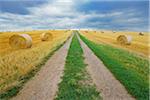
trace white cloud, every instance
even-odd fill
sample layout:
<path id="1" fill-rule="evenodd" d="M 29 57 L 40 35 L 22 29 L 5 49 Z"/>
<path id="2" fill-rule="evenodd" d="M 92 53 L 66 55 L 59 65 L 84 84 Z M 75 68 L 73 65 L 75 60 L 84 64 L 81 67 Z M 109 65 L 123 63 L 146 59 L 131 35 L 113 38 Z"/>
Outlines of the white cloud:
<path id="1" fill-rule="evenodd" d="M 52 29 L 57 28 L 55 29 L 64 28 L 97 28 L 97 29 L 104 26 L 107 28 L 109 28 L 113 27 L 114 24 L 124 24 L 126 28 L 126 25 L 136 24 L 137 22 L 141 22 L 143 21 L 139 18 L 134 16 L 139 15 L 135 10 L 132 10 L 126 9 L 122 11 L 113 11 L 105 13 L 98 13 L 94 11 L 88 12 L 90 13 L 85 12 L 81 12 L 76 9 L 76 7 L 78 4 L 79 3 L 84 3 L 89 1 L 83 1 L 81 2 L 73 0 L 54 0 L 52 1 L 47 3 L 36 7 L 30 7 L 26 9 L 30 12 L 29 13 L 28 15 L 24 15 L 9 13 L 0 12 L 0 31 L 7 30 L 22 30 L 41 29 Z M 104 19 L 111 19 L 111 21 L 107 22 L 107 23 L 102 20 Z M 96 19 L 99 20 L 95 22 L 88 21 L 92 19 Z"/>
<path id="2" fill-rule="evenodd" d="M 73 0 L 69 0 L 61 2 L 63 1 L 60 0 L 56 0 L 52 2 L 49 2 L 46 4 L 36 7 L 34 7 L 28 8 L 31 14 L 38 16 L 61 16 L 68 15 L 72 15 L 74 11 L 74 7 L 73 9 L 74 4 L 75 4 Z"/>

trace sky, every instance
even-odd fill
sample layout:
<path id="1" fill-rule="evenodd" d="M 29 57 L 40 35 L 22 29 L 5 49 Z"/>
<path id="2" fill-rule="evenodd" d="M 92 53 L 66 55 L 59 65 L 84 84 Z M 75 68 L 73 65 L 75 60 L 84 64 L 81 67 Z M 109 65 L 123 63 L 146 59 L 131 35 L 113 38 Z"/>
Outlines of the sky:
<path id="1" fill-rule="evenodd" d="M 148 31 L 149 27 L 148 25 L 149 19 L 148 21 L 149 13 L 149 1 L 147 0 L 0 0 L 0 31 L 18 31 L 22 30 L 51 29 L 88 29 L 109 30 L 113 30 L 140 31 Z"/>

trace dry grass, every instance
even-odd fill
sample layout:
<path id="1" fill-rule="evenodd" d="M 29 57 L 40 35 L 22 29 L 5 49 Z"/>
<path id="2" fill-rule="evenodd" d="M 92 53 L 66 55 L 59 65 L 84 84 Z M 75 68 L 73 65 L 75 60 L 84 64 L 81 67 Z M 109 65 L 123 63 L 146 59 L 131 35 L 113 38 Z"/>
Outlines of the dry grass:
<path id="1" fill-rule="evenodd" d="M 33 69 L 34 69 L 37 64 L 41 62 L 44 57 L 49 53 L 58 45 L 62 43 L 70 36 L 71 32 L 71 31 L 66 32 L 64 31 L 51 31 L 51 32 L 53 36 L 53 40 L 51 41 L 47 41 L 41 42 L 40 35 L 42 33 L 46 31 L 33 31 L 31 32 L 19 32 L 20 34 L 22 33 L 26 33 L 30 34 L 33 39 L 33 45 L 31 48 L 25 49 L 14 49 L 9 46 L 9 37 L 16 33 L 12 32 L 4 33 L 0 34 L 0 92 L 1 92 L 8 89 L 13 86 L 19 83 L 18 78 L 26 74 Z"/>
<path id="2" fill-rule="evenodd" d="M 148 57 L 149 53 L 149 46 L 150 48 L 149 41 L 149 36 L 150 38 L 148 31 L 146 34 L 146 31 L 142 37 L 141 35 L 140 37 L 139 32 L 118 32 L 114 33 L 111 31 L 104 31 L 104 33 L 101 33 L 101 31 L 93 32 L 95 31 L 89 31 L 88 33 L 84 31 L 81 31 L 81 34 L 85 36 L 92 41 L 98 43 L 104 43 L 112 45 L 116 47 L 127 49 L 127 50 L 135 52 L 141 55 L 143 55 Z M 116 40 L 119 35 L 131 35 L 133 39 L 131 40 L 133 40 L 131 44 L 132 45 L 120 45 L 119 42 L 118 44 Z"/>

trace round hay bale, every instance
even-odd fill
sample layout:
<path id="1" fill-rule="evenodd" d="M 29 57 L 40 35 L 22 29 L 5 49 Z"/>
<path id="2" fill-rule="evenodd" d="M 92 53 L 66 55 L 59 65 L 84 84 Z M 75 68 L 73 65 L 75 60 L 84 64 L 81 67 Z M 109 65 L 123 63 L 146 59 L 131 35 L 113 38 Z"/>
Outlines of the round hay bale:
<path id="1" fill-rule="evenodd" d="M 19 49 L 19 48 L 23 49 L 27 48 L 31 48 L 32 44 L 32 38 L 27 34 L 18 34 L 11 36 L 9 39 L 9 45 L 13 48 Z"/>
<path id="2" fill-rule="evenodd" d="M 119 35 L 117 38 L 117 42 L 123 45 L 127 45 L 131 44 L 132 40 L 132 36 L 128 35 Z"/>
<path id="3" fill-rule="evenodd" d="M 142 32 L 140 32 L 139 35 L 143 36 L 145 34 Z"/>
<path id="4" fill-rule="evenodd" d="M 84 31 L 87 33 L 88 33 L 88 31 Z"/>
<path id="5" fill-rule="evenodd" d="M 113 31 L 113 33 L 116 33 L 116 31 Z"/>
<path id="6" fill-rule="evenodd" d="M 42 33 L 41 36 L 41 40 L 44 41 L 52 40 L 53 38 L 52 34 L 49 32 L 44 32 L 46 33 Z"/>
<path id="7" fill-rule="evenodd" d="M 104 31 L 101 31 L 101 33 L 104 33 Z"/>

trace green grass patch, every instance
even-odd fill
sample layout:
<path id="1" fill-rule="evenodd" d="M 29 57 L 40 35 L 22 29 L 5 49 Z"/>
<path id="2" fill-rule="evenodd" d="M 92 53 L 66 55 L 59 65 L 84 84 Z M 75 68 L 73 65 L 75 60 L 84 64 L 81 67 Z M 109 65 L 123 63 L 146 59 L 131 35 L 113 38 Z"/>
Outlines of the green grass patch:
<path id="1" fill-rule="evenodd" d="M 20 76 L 19 82 L 21 82 L 17 85 L 13 87 L 12 87 L 6 91 L 5 91 L 2 93 L 0 93 L 0 100 L 8 100 L 12 97 L 16 95 L 17 95 L 17 94 L 23 87 L 26 82 L 30 79 L 35 76 L 36 73 L 40 70 L 42 66 L 44 66 L 47 61 L 54 53 L 56 51 L 62 46 L 63 46 L 63 45 L 66 41 L 65 42 L 59 45 L 54 48 L 53 49 L 46 57 L 42 59 L 41 63 L 40 63 L 35 67 L 36 68 L 30 71 L 30 72 L 25 75 L 21 77 Z"/>
<path id="2" fill-rule="evenodd" d="M 99 100 L 101 99 L 99 93 L 98 91 L 97 93 L 95 86 L 93 84 L 91 85 L 87 83 L 84 83 L 85 81 L 90 80 L 90 77 L 87 77 L 88 75 L 86 71 L 86 64 L 84 64 L 84 61 L 83 52 L 80 46 L 77 36 L 75 35 L 72 40 L 69 51 L 67 56 L 66 61 L 64 72 L 64 77 L 63 75 L 62 80 L 60 84 L 59 85 L 59 90 L 55 99 L 56 100 Z"/>
<path id="3" fill-rule="evenodd" d="M 138 100 L 149 100 L 149 64 L 148 59 L 143 58 L 135 54 L 129 52 L 125 50 L 116 48 L 109 45 L 103 44 L 97 44 L 91 41 L 80 35 L 81 38 L 95 54 L 98 58 L 102 60 L 105 65 L 114 75 L 125 87 L 131 95 L 132 95 Z"/>

